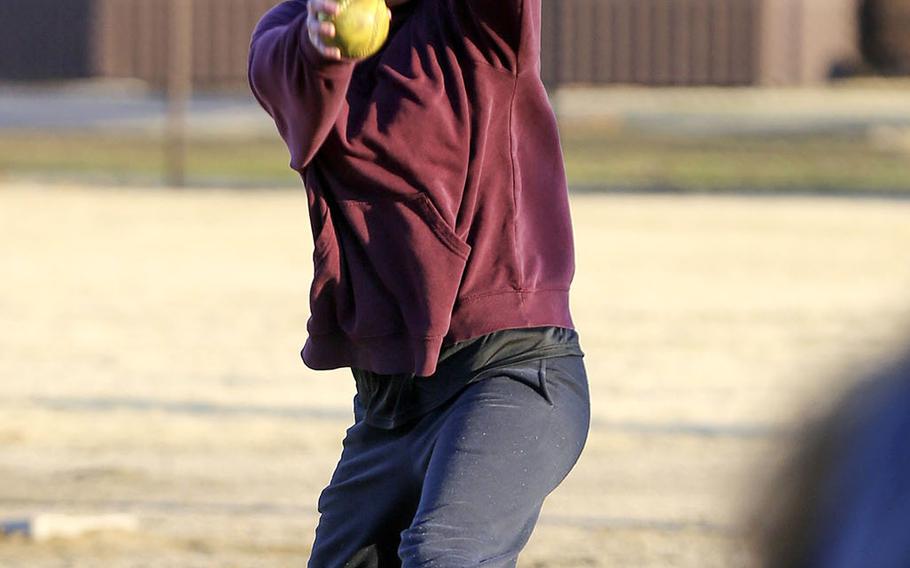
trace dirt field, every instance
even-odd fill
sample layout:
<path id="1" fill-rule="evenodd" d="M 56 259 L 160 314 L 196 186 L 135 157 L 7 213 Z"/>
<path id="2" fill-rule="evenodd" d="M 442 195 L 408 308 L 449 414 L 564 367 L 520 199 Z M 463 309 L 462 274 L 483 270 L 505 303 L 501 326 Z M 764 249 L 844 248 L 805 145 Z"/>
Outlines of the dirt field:
<path id="1" fill-rule="evenodd" d="M 0 512 L 5 519 L 39 512 L 134 513 L 141 530 L 38 544 L 15 539 L 0 540 L 1 567 L 303 567 L 316 517 L 313 503 L 333 468 L 349 417 L 352 382 L 344 372 L 317 374 L 306 370 L 297 355 L 304 338 L 311 261 L 305 200 L 302 191 L 184 191 L 0 185 Z M 743 510 L 774 463 L 794 417 L 822 405 L 836 386 L 899 344 L 910 321 L 910 201 L 660 196 L 628 197 L 581 195 L 573 200 L 579 261 L 573 304 L 592 384 L 595 420 L 586 453 L 570 478 L 550 499 L 521 567 L 745 567 L 751 564 L 743 546 Z"/>

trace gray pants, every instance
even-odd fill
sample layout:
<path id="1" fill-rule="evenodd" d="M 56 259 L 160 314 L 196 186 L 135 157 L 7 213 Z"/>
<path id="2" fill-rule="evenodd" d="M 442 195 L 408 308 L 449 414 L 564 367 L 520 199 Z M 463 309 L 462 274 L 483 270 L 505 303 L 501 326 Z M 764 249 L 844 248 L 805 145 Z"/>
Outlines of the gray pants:
<path id="1" fill-rule="evenodd" d="M 392 430 L 377 429 L 363 422 L 363 412 L 355 397 L 355 423 L 346 433 L 342 455 L 332 479 L 319 499 L 320 520 L 308 568 L 385 568 L 389 567 L 486 568 L 514 567 L 533 530 L 545 497 L 558 486 L 575 464 L 586 441 L 590 420 L 590 401 L 583 357 L 567 356 L 534 361 L 499 369 L 484 379 L 470 384 L 448 403 L 408 425 Z"/>

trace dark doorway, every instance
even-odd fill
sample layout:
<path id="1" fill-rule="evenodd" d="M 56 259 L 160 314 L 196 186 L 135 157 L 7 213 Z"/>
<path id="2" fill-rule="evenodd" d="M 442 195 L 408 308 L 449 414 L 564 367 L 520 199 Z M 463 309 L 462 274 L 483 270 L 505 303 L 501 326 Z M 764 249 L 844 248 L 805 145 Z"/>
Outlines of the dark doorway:
<path id="1" fill-rule="evenodd" d="M 92 72 L 90 29 L 92 0 L 1 0 L 0 5 L 0 80 L 45 80 L 79 78 L 88 77 Z"/>

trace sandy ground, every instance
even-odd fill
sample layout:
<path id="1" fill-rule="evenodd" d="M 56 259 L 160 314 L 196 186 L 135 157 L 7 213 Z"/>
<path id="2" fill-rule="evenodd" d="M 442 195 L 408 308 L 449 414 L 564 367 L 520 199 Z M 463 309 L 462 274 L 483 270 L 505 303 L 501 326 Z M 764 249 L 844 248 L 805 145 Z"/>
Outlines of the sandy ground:
<path id="1" fill-rule="evenodd" d="M 304 566 L 316 518 L 314 504 L 337 459 L 343 430 L 349 425 L 352 382 L 344 372 L 313 374 L 300 363 L 312 261 L 303 191 L 186 191 L 20 186 L 0 186 L 0 515 L 6 518 L 41 512 L 134 513 L 141 522 L 137 533 L 108 533 L 38 544 L 15 539 L 0 540 L 0 567 L 265 567 Z M 574 198 L 578 268 L 573 304 L 592 384 L 595 420 L 586 453 L 566 483 L 548 500 L 541 523 L 519 565 L 525 567 L 749 567 L 742 519 L 797 417 L 821 407 L 839 385 L 900 344 L 910 320 L 910 202 L 678 196 L 625 197 L 584 195 Z"/>

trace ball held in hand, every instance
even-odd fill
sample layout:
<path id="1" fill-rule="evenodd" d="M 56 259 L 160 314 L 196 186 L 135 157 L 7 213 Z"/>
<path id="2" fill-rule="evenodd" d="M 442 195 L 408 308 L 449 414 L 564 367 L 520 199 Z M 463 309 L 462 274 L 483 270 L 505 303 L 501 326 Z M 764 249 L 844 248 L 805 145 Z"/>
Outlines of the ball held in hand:
<path id="1" fill-rule="evenodd" d="M 326 44 L 340 49 L 343 58 L 357 59 L 367 57 L 378 52 L 388 37 L 389 29 L 389 16 L 388 9 L 384 0 L 342 0 L 338 2 L 339 8 L 338 15 L 332 16 L 320 13 L 319 17 L 321 21 L 331 21 L 336 29 L 334 37 L 326 40 Z"/>

